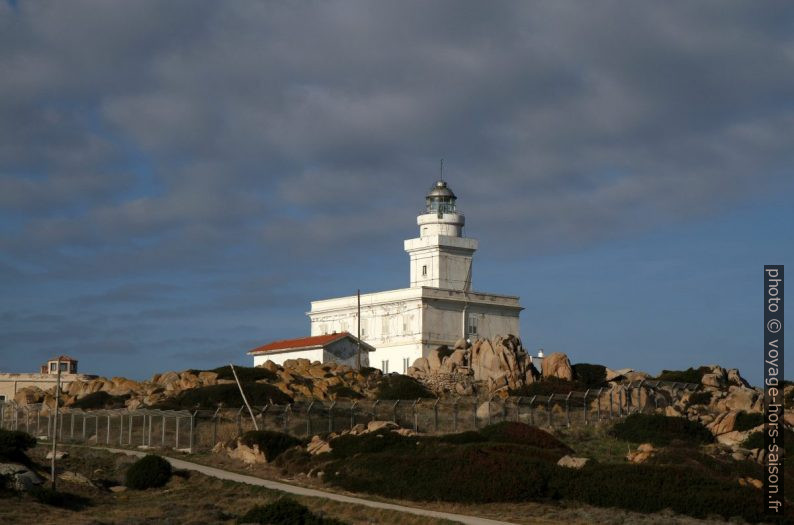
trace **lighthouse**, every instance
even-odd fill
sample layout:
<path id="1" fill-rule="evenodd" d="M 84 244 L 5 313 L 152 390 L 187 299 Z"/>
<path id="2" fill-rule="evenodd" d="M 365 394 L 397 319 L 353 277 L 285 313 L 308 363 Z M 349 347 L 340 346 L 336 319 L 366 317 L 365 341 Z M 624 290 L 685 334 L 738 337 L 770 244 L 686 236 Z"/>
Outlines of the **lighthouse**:
<path id="1" fill-rule="evenodd" d="M 517 296 L 487 293 L 474 290 L 472 286 L 473 257 L 478 247 L 478 240 L 464 236 L 465 216 L 457 207 L 457 197 L 446 181 L 438 179 L 425 196 L 424 208 L 416 219 L 420 237 L 404 240 L 404 248 L 409 256 L 409 287 L 360 295 L 361 314 L 359 318 L 357 295 L 313 301 L 309 313 L 312 336 L 346 332 L 355 334 L 360 330 L 362 340 L 375 349 L 369 353 L 369 364 L 387 373 L 396 372 L 405 373 L 415 360 L 441 345 L 452 345 L 461 338 L 487 338 L 510 334 L 519 336 L 519 316 L 522 309 Z"/>

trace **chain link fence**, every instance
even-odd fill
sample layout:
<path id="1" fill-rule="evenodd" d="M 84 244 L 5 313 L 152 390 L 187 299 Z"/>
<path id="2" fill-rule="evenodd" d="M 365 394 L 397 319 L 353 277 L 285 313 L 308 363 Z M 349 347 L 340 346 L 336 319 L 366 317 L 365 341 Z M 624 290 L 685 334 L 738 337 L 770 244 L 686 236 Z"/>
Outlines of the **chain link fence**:
<path id="1" fill-rule="evenodd" d="M 502 399 L 496 396 L 486 400 L 470 397 L 444 399 L 299 401 L 285 405 L 270 405 L 252 407 L 258 428 L 278 431 L 301 437 L 352 429 L 356 425 L 378 420 L 394 421 L 402 427 L 429 434 L 453 433 L 477 429 L 501 421 L 515 421 L 547 428 L 595 424 L 639 412 L 652 412 L 671 405 L 685 393 L 697 389 L 695 384 L 643 380 L 622 384 L 612 388 L 591 389 L 584 392 L 572 391 L 567 393 Z M 50 440 L 57 429 L 59 442 L 127 447 L 171 449 L 192 452 L 211 449 L 219 442 L 226 442 L 255 427 L 246 407 L 187 410 L 127 409 L 91 410 L 60 408 L 56 423 L 54 409 L 43 405 L 22 406 L 12 402 L 0 402 L 0 428 L 25 431 L 43 440 Z"/>

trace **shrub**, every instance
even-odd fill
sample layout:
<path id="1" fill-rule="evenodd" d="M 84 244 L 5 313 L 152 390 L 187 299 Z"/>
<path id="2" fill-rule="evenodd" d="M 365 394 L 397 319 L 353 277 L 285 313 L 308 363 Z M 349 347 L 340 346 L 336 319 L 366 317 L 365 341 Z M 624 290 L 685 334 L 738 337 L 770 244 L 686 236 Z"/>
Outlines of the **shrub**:
<path id="1" fill-rule="evenodd" d="M 28 493 L 39 502 L 51 506 L 73 510 L 80 510 L 84 508 L 90 503 L 90 499 L 74 494 L 56 491 L 52 489 L 49 485 L 34 485 Z"/>
<path id="2" fill-rule="evenodd" d="M 347 490 L 377 494 L 388 497 L 424 501 L 444 501 L 478 503 L 505 501 L 522 501 L 546 498 L 550 471 L 559 467 L 542 460 L 472 445 L 463 447 L 450 446 L 442 450 L 435 448 L 408 454 L 403 451 L 391 451 L 374 454 L 360 454 L 335 461 L 326 468 L 328 482 Z"/>
<path id="3" fill-rule="evenodd" d="M 579 381 L 568 381 L 553 377 L 542 380 L 538 382 L 532 383 L 510 391 L 510 395 L 528 397 L 539 395 L 544 396 L 548 396 L 552 394 L 561 394 L 566 395 L 572 391 L 577 391 L 584 392 L 589 388 Z"/>
<path id="4" fill-rule="evenodd" d="M 253 367 L 235 366 L 235 371 L 240 382 L 243 383 L 254 382 L 258 380 L 267 380 L 272 381 L 278 379 L 278 375 L 275 373 L 265 368 L 257 367 Z M 232 372 L 231 367 L 227 365 L 210 370 L 218 374 L 217 379 L 232 380 L 234 379 L 234 375 Z"/>
<path id="5" fill-rule="evenodd" d="M 377 396 L 380 399 L 394 400 L 403 399 L 434 398 L 436 396 L 415 379 L 408 376 L 395 374 L 382 377 L 378 385 Z"/>
<path id="6" fill-rule="evenodd" d="M 752 522 L 765 520 L 758 490 L 740 486 L 733 480 L 725 480 L 696 472 L 689 468 L 674 466 L 615 464 L 594 464 L 577 471 L 556 470 L 549 489 L 564 498 L 602 507 L 617 507 L 640 512 L 657 512 L 667 508 L 677 512 L 700 518 L 704 518 L 712 514 L 718 514 L 725 518 L 740 516 Z"/>
<path id="7" fill-rule="evenodd" d="M 679 382 L 699 384 L 705 372 L 709 370 L 707 367 L 700 367 L 696 369 L 691 367 L 684 371 L 668 370 L 663 370 L 656 379 L 659 380 L 673 382 Z"/>
<path id="8" fill-rule="evenodd" d="M 572 451 L 569 447 L 552 435 L 536 427 L 517 422 L 501 422 L 482 428 L 480 432 L 489 442 L 512 443 L 546 449 L 559 449 L 567 451 Z"/>
<path id="9" fill-rule="evenodd" d="M 288 449 L 300 444 L 301 441 L 287 434 L 273 431 L 262 430 L 258 431 L 245 432 L 240 438 L 240 442 L 250 447 L 257 445 L 260 451 L 264 454 L 267 461 L 271 461 Z"/>
<path id="10" fill-rule="evenodd" d="M 764 431 L 758 431 L 752 433 L 743 441 L 741 445 L 743 448 L 750 449 L 765 448 L 764 439 Z"/>
<path id="11" fill-rule="evenodd" d="M 238 523 L 247 523 L 270 524 L 280 525 L 284 524 L 307 525 L 344 525 L 344 522 L 331 518 L 326 518 L 313 514 L 309 509 L 289 498 L 283 498 L 264 506 L 257 506 L 248 511 L 246 514 L 238 519 Z"/>
<path id="12" fill-rule="evenodd" d="M 87 410 L 98 409 L 111 409 L 124 408 L 126 400 L 130 398 L 129 394 L 118 396 L 114 396 L 104 391 L 98 391 L 83 396 L 76 400 L 71 406 L 71 408 Z"/>
<path id="13" fill-rule="evenodd" d="M 201 407 L 215 407 L 219 405 L 238 407 L 244 404 L 237 384 L 220 384 L 186 390 L 174 397 L 163 400 L 151 408 L 164 409 L 189 409 Z M 292 402 L 292 398 L 273 385 L 262 383 L 243 383 L 243 388 L 250 404 L 263 406 L 271 401 L 275 404 L 286 404 Z"/>
<path id="14" fill-rule="evenodd" d="M 358 399 L 363 397 L 362 395 L 349 387 L 341 384 L 332 385 L 332 386 L 328 388 L 328 393 L 335 395 L 336 398 L 349 398 Z"/>
<path id="15" fill-rule="evenodd" d="M 690 444 L 711 443 L 714 439 L 712 433 L 702 424 L 679 417 L 670 417 L 658 414 L 632 414 L 614 425 L 610 431 L 611 436 L 634 443 L 649 442 L 655 445 L 666 445 L 676 439 Z"/>
<path id="16" fill-rule="evenodd" d="M 602 386 L 606 383 L 606 367 L 602 365 L 582 363 L 572 365 L 573 375 L 575 380 L 581 383 L 588 388 L 598 388 Z"/>
<path id="17" fill-rule="evenodd" d="M 334 438 L 330 443 L 331 449 L 331 454 L 335 457 L 340 458 L 349 457 L 358 454 L 371 454 L 385 451 L 404 450 L 409 450 L 413 451 L 417 449 L 417 444 L 422 442 L 420 438 L 404 436 L 390 431 L 381 431 L 357 435 L 347 434 Z"/>
<path id="18" fill-rule="evenodd" d="M 705 392 L 695 392 L 690 395 L 689 400 L 689 405 L 707 405 L 711 402 L 712 396 L 712 392 L 703 391 Z"/>
<path id="19" fill-rule="evenodd" d="M 762 413 L 748 413 L 744 411 L 740 411 L 736 416 L 734 427 L 734 430 L 742 431 L 749 430 L 763 424 L 764 422 L 764 417 Z"/>
<path id="20" fill-rule="evenodd" d="M 439 442 L 454 444 L 463 444 L 483 442 L 487 441 L 487 438 L 477 431 L 464 431 L 466 432 L 442 435 L 437 438 Z"/>
<path id="21" fill-rule="evenodd" d="M 24 452 L 36 445 L 36 438 L 25 432 L 21 431 L 13 431 L 0 429 L 0 459 L 28 463 L 29 460 Z"/>
<path id="22" fill-rule="evenodd" d="M 132 464 L 128 469 L 125 475 L 125 485 L 129 488 L 139 490 L 150 488 L 160 487 L 166 484 L 172 475 L 172 469 L 170 463 L 160 456 L 151 454 L 143 457 Z"/>

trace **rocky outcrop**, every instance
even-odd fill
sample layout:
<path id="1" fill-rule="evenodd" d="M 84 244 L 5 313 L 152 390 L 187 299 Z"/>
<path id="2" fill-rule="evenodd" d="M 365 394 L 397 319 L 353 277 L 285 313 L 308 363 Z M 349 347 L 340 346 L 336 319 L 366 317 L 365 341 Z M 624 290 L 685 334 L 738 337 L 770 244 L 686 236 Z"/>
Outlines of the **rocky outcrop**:
<path id="1" fill-rule="evenodd" d="M 627 453 L 626 459 L 630 462 L 635 463 L 643 463 L 653 456 L 657 451 L 651 443 L 644 443 L 639 445 L 636 451 Z"/>
<path id="2" fill-rule="evenodd" d="M 0 463 L 0 480 L 5 479 L 11 489 L 19 491 L 30 491 L 35 486 L 40 485 L 44 482 L 38 475 L 27 467 L 23 465 L 15 463 Z"/>
<path id="3" fill-rule="evenodd" d="M 558 460 L 557 465 L 563 467 L 577 470 L 583 468 L 591 459 L 584 457 L 577 457 L 566 455 Z"/>
<path id="4" fill-rule="evenodd" d="M 543 358 L 542 370 L 543 378 L 556 378 L 568 381 L 573 380 L 573 371 L 570 362 L 566 354 L 561 353 L 553 353 Z"/>
<path id="5" fill-rule="evenodd" d="M 531 358 L 523 348 L 520 339 L 512 335 L 505 337 L 498 336 L 493 339 L 478 339 L 470 345 L 461 338 L 452 349 L 442 346 L 430 352 L 427 357 L 417 359 L 408 370 L 408 374 L 422 382 L 437 394 L 450 393 L 461 395 L 471 395 L 475 390 L 475 382 L 483 385 L 488 392 L 495 392 L 511 390 L 536 381 L 539 377 L 539 372 L 534 368 Z"/>

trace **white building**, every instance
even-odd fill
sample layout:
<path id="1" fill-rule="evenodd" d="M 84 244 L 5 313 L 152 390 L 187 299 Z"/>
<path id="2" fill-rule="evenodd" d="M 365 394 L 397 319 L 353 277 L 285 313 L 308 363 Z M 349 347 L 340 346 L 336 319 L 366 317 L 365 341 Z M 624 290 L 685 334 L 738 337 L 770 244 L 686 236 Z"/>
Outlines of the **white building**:
<path id="1" fill-rule="evenodd" d="M 419 237 L 404 241 L 404 247 L 410 258 L 410 287 L 360 295 L 361 316 L 360 321 L 361 339 L 374 347 L 375 351 L 369 354 L 370 366 L 378 367 L 385 373 L 394 372 L 404 373 L 413 361 L 441 345 L 453 345 L 459 338 L 488 338 L 498 335 L 512 334 L 519 336 L 519 314 L 522 309 L 517 296 L 501 295 L 473 291 L 471 285 L 473 255 L 478 245 L 477 241 L 463 236 L 464 215 L 456 209 L 456 197 L 444 181 L 437 181 L 426 198 L 426 211 L 418 216 Z M 355 334 L 358 330 L 357 295 L 313 301 L 309 313 L 312 336 L 348 331 Z"/>
<path id="2" fill-rule="evenodd" d="M 305 358 L 312 362 L 317 361 L 323 363 L 332 361 L 353 367 L 357 366 L 358 342 L 357 338 L 346 332 L 276 341 L 275 341 L 246 352 L 254 357 L 254 366 L 259 366 L 270 360 L 279 365 L 283 365 L 287 359 Z M 368 344 L 361 342 L 361 366 L 369 366 L 368 354 L 375 349 Z"/>

